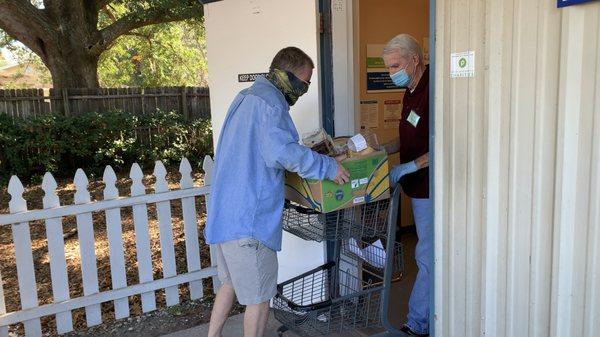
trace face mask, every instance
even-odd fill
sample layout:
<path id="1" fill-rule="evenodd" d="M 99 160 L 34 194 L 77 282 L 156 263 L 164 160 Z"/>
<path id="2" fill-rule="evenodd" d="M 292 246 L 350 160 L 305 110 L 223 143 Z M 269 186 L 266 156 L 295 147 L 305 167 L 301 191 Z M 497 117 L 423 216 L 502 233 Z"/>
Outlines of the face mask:
<path id="1" fill-rule="evenodd" d="M 398 87 L 406 87 L 410 84 L 411 80 L 410 76 L 407 73 L 405 69 L 401 69 L 401 70 L 396 72 L 396 73 L 390 75 L 391 78 L 394 84 Z"/>
<path id="2" fill-rule="evenodd" d="M 287 71 L 283 71 L 278 69 L 274 69 L 267 75 L 267 79 L 277 87 L 281 91 L 289 105 L 291 106 L 295 104 L 299 97 L 306 93 L 308 90 L 309 84 L 303 81 L 296 76 L 291 72 Z"/>

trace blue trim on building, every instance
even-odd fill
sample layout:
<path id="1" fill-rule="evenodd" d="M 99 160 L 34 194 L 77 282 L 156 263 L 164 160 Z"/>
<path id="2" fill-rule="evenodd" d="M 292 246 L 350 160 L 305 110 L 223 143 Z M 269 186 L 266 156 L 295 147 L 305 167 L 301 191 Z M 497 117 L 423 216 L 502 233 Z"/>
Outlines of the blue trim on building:
<path id="1" fill-rule="evenodd" d="M 429 20 L 429 109 L 429 164 L 430 168 L 429 181 L 430 191 L 429 196 L 433 205 L 431 218 L 434 222 L 432 225 L 435 227 L 435 168 L 436 164 L 435 151 L 435 130 L 436 116 L 435 95 L 436 81 L 435 83 L 436 71 L 435 63 L 436 59 L 436 0 L 430 0 L 429 9 L 430 7 Z M 430 337 L 436 337 L 435 326 L 436 322 L 435 317 L 435 267 L 431 273 L 430 292 L 430 316 L 429 333 Z M 433 241 L 433 247 L 436 247 L 436 237 L 434 230 Z M 435 254 L 431 254 L 433 260 L 431 265 L 435 266 Z"/>
<path id="2" fill-rule="evenodd" d="M 319 11 L 322 20 L 321 24 L 320 45 L 320 79 L 321 91 L 322 113 L 322 123 L 323 127 L 328 134 L 335 136 L 334 119 L 333 77 L 333 47 L 331 21 L 331 0 L 319 0 Z"/>
<path id="3" fill-rule="evenodd" d="M 560 8 L 575 5 L 584 3 L 588 2 L 597 1 L 599 0 L 557 0 L 557 7 Z"/>

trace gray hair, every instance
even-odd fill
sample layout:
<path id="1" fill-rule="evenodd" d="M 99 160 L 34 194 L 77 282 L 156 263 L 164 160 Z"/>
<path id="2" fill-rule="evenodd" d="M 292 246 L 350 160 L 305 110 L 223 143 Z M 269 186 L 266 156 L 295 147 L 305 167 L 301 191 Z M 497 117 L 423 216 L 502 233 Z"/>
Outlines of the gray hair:
<path id="1" fill-rule="evenodd" d="M 289 71 L 296 74 L 300 71 L 305 67 L 309 67 L 312 69 L 314 68 L 314 64 L 311 58 L 304 52 L 300 49 L 296 47 L 286 47 L 278 52 L 273 59 L 270 66 L 270 70 L 277 69 L 285 71 Z"/>
<path id="2" fill-rule="evenodd" d="M 401 34 L 396 36 L 389 41 L 384 48 L 383 55 L 399 52 L 403 57 L 408 57 L 412 55 L 416 55 L 418 57 L 420 64 L 423 64 L 424 60 L 423 52 L 421 46 L 415 38 L 408 34 Z"/>

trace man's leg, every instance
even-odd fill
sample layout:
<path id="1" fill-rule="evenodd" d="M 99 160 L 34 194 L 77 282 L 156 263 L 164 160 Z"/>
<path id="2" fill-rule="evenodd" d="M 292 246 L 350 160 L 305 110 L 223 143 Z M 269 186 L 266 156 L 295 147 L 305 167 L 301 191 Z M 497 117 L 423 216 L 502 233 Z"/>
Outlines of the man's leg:
<path id="1" fill-rule="evenodd" d="M 231 272 L 231 277 L 239 303 L 246 306 L 244 321 L 244 337 L 262 337 L 265 331 L 269 315 L 269 301 L 276 294 L 278 265 L 276 252 L 265 246 L 257 240 L 252 238 L 246 238 L 230 244 L 225 244 L 223 251 Z"/>
<path id="2" fill-rule="evenodd" d="M 269 301 L 258 304 L 248 305 L 245 312 L 244 319 L 244 337 L 262 337 L 266 329 L 267 324 L 269 315 Z"/>
<path id="3" fill-rule="evenodd" d="M 216 254 L 218 278 L 221 283 L 222 284 L 217 293 L 213 306 L 209 327 L 208 337 L 221 337 L 224 325 L 228 317 L 236 297 L 234 288 L 232 283 L 228 265 L 223 253 L 223 244 L 216 244 L 213 246 Z"/>
<path id="4" fill-rule="evenodd" d="M 227 263 L 232 283 L 239 303 L 247 307 L 244 318 L 244 332 L 246 337 L 262 337 L 266 327 L 269 313 L 269 301 L 276 294 L 278 265 L 276 252 L 265 246 L 257 240 L 252 238 L 244 238 L 222 244 L 223 255 Z"/>
<path id="5" fill-rule="evenodd" d="M 433 275 L 433 269 L 432 262 L 434 246 L 433 245 L 433 219 L 431 218 L 432 210 L 431 199 L 413 199 L 412 204 L 418 238 L 418 242 L 415 249 L 415 257 L 418 268 L 418 272 L 409 302 L 409 309 L 407 325 L 412 331 L 421 334 L 425 334 L 429 332 L 429 321 L 430 285 Z"/>
<path id="6" fill-rule="evenodd" d="M 211 316 L 209 327 L 208 337 L 221 337 L 223 328 L 231 310 L 233 303 L 235 299 L 235 294 L 233 286 L 229 283 L 222 285 L 218 291 L 215 299 L 212 311 Z"/>

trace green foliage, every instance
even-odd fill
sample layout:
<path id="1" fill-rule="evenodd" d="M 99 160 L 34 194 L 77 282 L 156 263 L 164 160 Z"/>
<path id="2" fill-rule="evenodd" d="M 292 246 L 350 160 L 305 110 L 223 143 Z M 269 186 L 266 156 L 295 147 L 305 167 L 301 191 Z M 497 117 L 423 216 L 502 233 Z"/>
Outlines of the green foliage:
<path id="1" fill-rule="evenodd" d="M 184 18 L 191 20 L 200 19 L 203 15 L 203 6 L 200 1 L 194 0 L 114 0 L 108 1 L 108 5 L 103 9 L 106 14 L 110 10 L 116 19 L 120 19 L 124 17 L 128 17 L 138 21 L 144 21 L 156 17 L 158 14 L 163 16 L 164 20 L 168 20 Z M 99 28 L 104 28 L 110 23 L 99 21 Z"/>
<path id="2" fill-rule="evenodd" d="M 101 86 L 108 87 L 130 86 L 135 87 L 174 86 L 202 86 L 207 85 L 207 73 L 205 32 L 200 7 L 186 10 L 198 10 L 197 15 L 192 15 L 193 19 L 181 21 L 157 24 L 140 28 L 120 37 L 112 47 L 101 55 L 98 71 Z M 123 17 L 132 15 L 141 16 L 150 15 L 152 9 L 169 8 L 173 15 L 186 5 L 176 0 L 149 1 L 114 1 L 99 15 L 99 28 L 104 27 Z"/>
<path id="3" fill-rule="evenodd" d="M 99 65 L 98 72 L 101 86 L 108 87 L 130 86 L 135 87 L 178 86 L 207 86 L 207 73 L 206 50 L 203 24 L 196 22 L 178 22 L 176 23 L 160 24 L 138 29 L 134 34 L 125 35 L 119 38 L 114 46 L 102 54 Z"/>
<path id="4" fill-rule="evenodd" d="M 212 134 L 210 121 L 199 120 L 187 125 L 178 114 L 171 112 L 158 112 L 141 116 L 137 116 L 117 111 L 68 117 L 57 115 L 47 115 L 30 119 L 12 118 L 0 113 L 0 146 L 3 150 L 0 154 L 0 184 L 6 184 L 11 175 L 17 175 L 25 181 L 38 181 L 47 170 L 59 177 L 71 177 L 77 168 L 82 168 L 91 176 L 100 176 L 107 164 L 118 170 L 127 170 L 135 162 L 150 168 L 156 160 L 162 160 L 166 166 L 177 165 L 182 157 L 187 157 L 193 165 L 198 166 L 206 154 L 212 154 Z"/>
<path id="5" fill-rule="evenodd" d="M 106 28 L 118 20 L 128 17 L 142 21 L 158 13 L 163 13 L 167 17 L 177 18 L 185 16 L 185 20 L 174 19 L 174 21 L 141 27 L 119 37 L 113 45 L 101 54 L 98 69 L 99 82 L 102 87 L 142 87 L 165 86 L 207 86 L 207 76 L 206 48 L 202 6 L 199 1 L 175 0 L 157 0 L 147 1 L 113 0 L 98 13 L 98 29 Z M 8 48 L 20 63 L 30 66 L 42 77 L 42 81 L 49 86 L 52 82 L 50 74 L 40 57 L 22 44 L 17 42 L 0 29 L 0 48 Z M 24 74 L 18 74 L 16 80 Z M 41 2 L 33 5 L 41 6 Z"/>
<path id="6" fill-rule="evenodd" d="M 0 146 L 3 150 L 0 153 L 0 182 L 4 183 L 8 180 L 10 172 L 21 174 L 28 172 L 38 176 L 45 170 L 52 171 L 56 171 L 60 161 L 61 143 L 55 139 L 52 134 L 48 130 L 55 129 L 56 125 L 56 118 L 50 115 L 39 118 L 35 120 L 22 119 L 13 121 L 10 117 L 4 114 L 0 114 Z"/>

